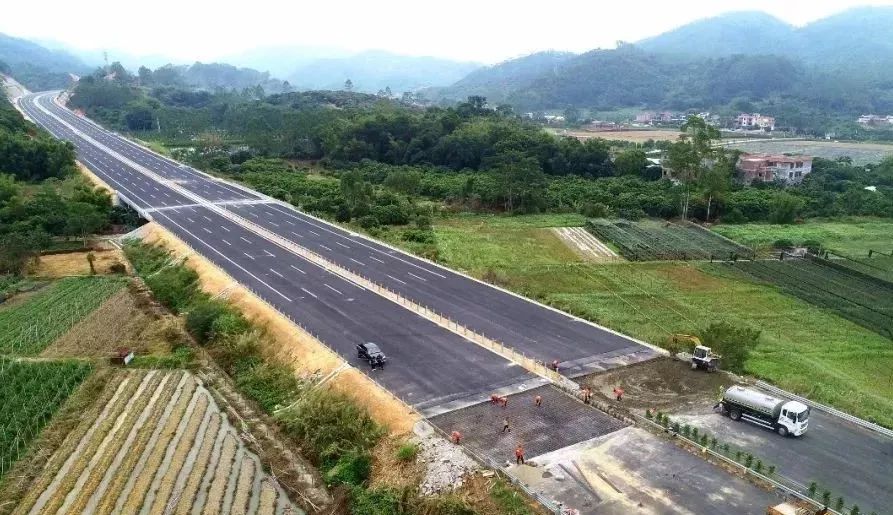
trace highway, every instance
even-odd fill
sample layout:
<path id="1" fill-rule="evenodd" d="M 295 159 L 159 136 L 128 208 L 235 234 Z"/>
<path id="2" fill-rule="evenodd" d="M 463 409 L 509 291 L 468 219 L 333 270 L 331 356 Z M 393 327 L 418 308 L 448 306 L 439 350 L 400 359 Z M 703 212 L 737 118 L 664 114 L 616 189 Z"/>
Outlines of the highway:
<path id="1" fill-rule="evenodd" d="M 179 186 L 210 201 L 223 202 L 222 207 L 296 244 L 307 248 L 343 268 L 366 278 L 491 338 L 501 342 L 533 358 L 547 363 L 558 360 L 564 374 L 574 377 L 612 366 L 613 358 L 635 356 L 636 361 L 655 355 L 653 350 L 635 340 L 436 265 L 318 219 L 245 188 L 231 185 L 156 154 L 91 122 L 55 104 L 50 95 L 43 95 L 36 100 L 54 115 L 121 156 L 151 169 L 166 180 L 176 181 Z M 152 207 L 166 207 L 163 199 L 161 204 L 153 201 Z M 26 97 L 25 102 L 31 104 L 36 97 Z"/>
<path id="2" fill-rule="evenodd" d="M 258 197 L 229 189 L 226 185 L 205 181 L 198 184 L 190 183 L 192 175 L 171 171 L 165 173 L 174 183 L 154 180 L 107 152 L 37 107 L 34 100 L 50 100 L 48 96 L 38 97 L 22 98 L 21 105 L 27 114 L 56 136 L 74 142 L 79 160 L 141 210 L 150 212 L 155 221 L 169 230 L 283 313 L 296 320 L 324 342 L 409 404 L 423 411 L 461 400 L 481 400 L 497 389 L 512 387 L 516 390 L 541 385 L 542 381 L 513 363 L 339 276 L 329 272 L 253 232 L 175 189 L 174 184 L 188 184 L 219 201 L 261 201 Z M 379 342 L 391 361 L 384 369 L 372 372 L 356 358 L 354 344 L 366 341 Z"/>

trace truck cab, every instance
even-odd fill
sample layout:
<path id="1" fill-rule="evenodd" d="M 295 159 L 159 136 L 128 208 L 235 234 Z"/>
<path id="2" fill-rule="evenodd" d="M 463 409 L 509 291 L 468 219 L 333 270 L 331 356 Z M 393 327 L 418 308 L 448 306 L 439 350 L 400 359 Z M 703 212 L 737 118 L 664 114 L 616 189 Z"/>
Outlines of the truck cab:
<path id="1" fill-rule="evenodd" d="M 806 432 L 808 425 L 808 420 L 810 412 L 810 408 L 806 405 L 797 401 L 788 401 L 782 407 L 779 419 L 776 423 L 777 424 L 776 431 L 785 436 L 784 432 L 779 428 L 783 426 L 788 434 L 794 436 L 800 436 Z"/>

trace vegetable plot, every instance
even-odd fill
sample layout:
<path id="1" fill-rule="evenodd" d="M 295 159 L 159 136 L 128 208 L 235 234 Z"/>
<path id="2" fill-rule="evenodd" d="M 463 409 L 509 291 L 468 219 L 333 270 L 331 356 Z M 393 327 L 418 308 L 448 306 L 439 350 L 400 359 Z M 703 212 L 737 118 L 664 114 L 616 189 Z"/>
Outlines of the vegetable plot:
<path id="1" fill-rule="evenodd" d="M 651 220 L 636 222 L 625 220 L 592 219 L 587 222 L 587 230 L 600 239 L 609 241 L 616 245 L 624 257 L 633 261 L 670 260 L 706 260 L 710 259 L 725 260 L 751 257 L 752 250 L 725 239 L 714 233 L 691 224 Z"/>
<path id="2" fill-rule="evenodd" d="M 40 352 L 55 339 L 69 330 L 73 325 L 93 311 L 109 297 L 124 287 L 126 281 L 120 278 L 96 277 L 84 277 L 63 279 L 45 288 L 26 301 L 0 309 L 0 327 L 4 328 L 0 334 L 0 354 L 32 355 Z"/>
<path id="3" fill-rule="evenodd" d="M 59 407 L 90 373 L 92 366 L 84 362 L 70 361 L 46 362 L 23 362 L 0 358 L 0 478 L 4 475 L 21 455 L 27 451 L 30 443 L 38 434 Z"/>

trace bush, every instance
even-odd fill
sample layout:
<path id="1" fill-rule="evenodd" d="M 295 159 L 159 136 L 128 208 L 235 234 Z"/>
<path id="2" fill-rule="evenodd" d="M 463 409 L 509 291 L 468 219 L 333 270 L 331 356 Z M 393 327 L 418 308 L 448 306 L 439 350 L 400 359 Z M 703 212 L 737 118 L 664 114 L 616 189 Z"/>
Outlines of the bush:
<path id="1" fill-rule="evenodd" d="M 355 404 L 345 394 L 327 389 L 311 389 L 303 394 L 292 407 L 276 415 L 289 433 L 306 445 L 312 456 L 324 469 L 327 465 L 334 464 L 341 456 L 357 451 L 365 451 L 372 448 L 383 433 L 382 428 L 372 421 L 367 412 Z"/>
<path id="2" fill-rule="evenodd" d="M 407 462 L 414 461 L 418 453 L 419 449 L 418 444 L 412 443 L 405 443 L 398 448 L 397 453 L 397 459 L 400 461 Z"/>
<path id="3" fill-rule="evenodd" d="M 236 375 L 238 371 L 251 368 L 261 362 L 258 352 L 261 336 L 260 330 L 252 330 L 248 332 L 227 335 L 215 340 L 210 350 L 215 361 L 232 376 Z"/>
<path id="4" fill-rule="evenodd" d="M 295 377 L 291 370 L 286 366 L 267 363 L 261 363 L 250 367 L 246 367 L 237 372 L 234 378 L 237 385 L 243 393 L 260 404 L 266 411 L 271 412 L 292 402 L 297 396 L 301 390 L 302 385 Z"/>
<path id="5" fill-rule="evenodd" d="M 788 193 L 780 193 L 774 197 L 770 203 L 770 211 L 768 219 L 772 224 L 790 224 L 794 222 L 800 214 L 804 206 L 803 200 Z"/>
<path id="6" fill-rule="evenodd" d="M 333 466 L 325 472 L 325 481 L 330 485 L 346 484 L 358 486 L 362 486 L 368 480 L 371 470 L 371 456 L 368 452 L 362 451 L 351 451 L 340 456 Z"/>
<path id="7" fill-rule="evenodd" d="M 186 316 L 186 328 L 200 344 L 204 344 L 208 342 L 213 334 L 213 326 L 217 319 L 231 310 L 229 307 L 221 302 L 212 300 L 202 300 L 192 305 Z"/>
<path id="8" fill-rule="evenodd" d="M 248 331 L 251 327 L 250 323 L 243 317 L 241 313 L 229 308 L 215 319 L 211 325 L 211 338 L 216 339 L 241 333 Z"/>
<path id="9" fill-rule="evenodd" d="M 612 213 L 610 207 L 600 202 L 585 202 L 579 210 L 582 215 L 588 218 L 606 218 L 611 217 Z"/>
<path id="10" fill-rule="evenodd" d="M 373 488 L 367 489 L 359 488 L 355 488 L 351 490 L 350 511 L 351 515 L 391 515 L 401 512 L 400 505 L 400 495 L 392 489 L 386 488 Z"/>
<path id="11" fill-rule="evenodd" d="M 357 221 L 358 225 L 365 229 L 370 229 L 378 227 L 380 224 L 379 219 L 372 215 L 366 215 L 361 217 Z"/>
<path id="12" fill-rule="evenodd" d="M 806 248 L 810 253 L 818 255 L 824 250 L 823 244 L 816 240 L 805 240 L 801 245 Z"/>
<path id="13" fill-rule="evenodd" d="M 773 242 L 772 247 L 776 249 L 789 249 L 795 246 L 794 242 L 788 239 L 778 239 Z"/>
<path id="14" fill-rule="evenodd" d="M 192 270 L 182 266 L 174 266 L 165 268 L 151 275 L 144 277 L 145 282 L 159 301 L 177 315 L 186 309 L 192 301 L 197 291 L 198 275 Z"/>
<path id="15" fill-rule="evenodd" d="M 127 269 L 125 265 L 119 261 L 115 261 L 109 265 L 108 270 L 110 273 L 122 275 L 126 273 Z"/>
<path id="16" fill-rule="evenodd" d="M 742 212 L 739 208 L 735 207 L 728 212 L 724 214 L 719 218 L 722 223 L 735 224 L 739 224 L 746 223 L 748 220 L 746 216 Z"/>

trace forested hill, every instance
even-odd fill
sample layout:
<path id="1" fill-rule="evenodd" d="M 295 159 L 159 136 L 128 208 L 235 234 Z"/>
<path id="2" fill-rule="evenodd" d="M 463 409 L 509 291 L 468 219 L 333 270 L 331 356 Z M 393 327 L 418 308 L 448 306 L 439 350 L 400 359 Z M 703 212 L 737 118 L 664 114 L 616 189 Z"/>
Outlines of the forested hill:
<path id="1" fill-rule="evenodd" d="M 27 40 L 13 37 L 0 33 L 0 61 L 7 65 L 7 72 L 28 88 L 34 90 L 40 90 L 65 87 L 71 82 L 70 73 L 78 75 L 89 72 L 89 67 L 78 58 L 66 52 L 47 49 L 40 45 Z"/>
<path id="2" fill-rule="evenodd" d="M 473 95 L 484 96 L 495 102 L 502 102 L 512 93 L 528 87 L 530 83 L 543 75 L 556 72 L 560 65 L 576 56 L 569 52 L 545 51 L 510 60 L 491 66 L 477 69 L 449 87 L 431 89 L 422 93 L 426 95 L 456 101 L 462 101 Z"/>
<path id="3" fill-rule="evenodd" d="M 240 91 L 246 88 L 261 88 L 267 93 L 278 93 L 290 90 L 289 82 L 271 77 L 269 73 L 249 68 L 241 68 L 223 63 L 205 63 L 197 62 L 191 65 L 173 65 L 169 64 L 152 71 L 145 67 L 140 67 L 138 74 L 142 86 L 163 86 L 186 87 L 212 91 L 219 89 L 235 89 Z"/>
<path id="4" fill-rule="evenodd" d="M 430 57 L 404 56 L 381 51 L 370 51 L 350 56 L 316 60 L 297 69 L 288 78 L 298 89 L 341 89 L 349 78 L 356 91 L 375 93 L 386 88 L 396 94 L 408 91 L 413 92 L 426 87 L 450 85 L 481 66 L 477 63 L 455 61 Z"/>
<path id="5" fill-rule="evenodd" d="M 786 123 L 802 127 L 818 117 L 857 115 L 866 112 L 893 112 L 893 8 L 866 8 L 849 11 L 796 29 L 766 14 L 738 13 L 696 22 L 659 36 L 608 50 L 594 50 L 577 56 L 546 54 L 536 54 L 477 71 L 452 86 L 429 92 L 433 100 L 458 100 L 470 95 L 486 96 L 492 103 L 509 103 L 522 111 L 572 108 L 607 110 L 625 107 L 712 110 L 762 109 L 777 115 Z"/>

